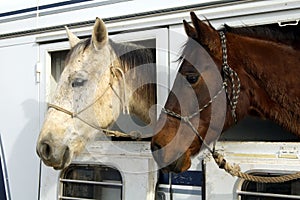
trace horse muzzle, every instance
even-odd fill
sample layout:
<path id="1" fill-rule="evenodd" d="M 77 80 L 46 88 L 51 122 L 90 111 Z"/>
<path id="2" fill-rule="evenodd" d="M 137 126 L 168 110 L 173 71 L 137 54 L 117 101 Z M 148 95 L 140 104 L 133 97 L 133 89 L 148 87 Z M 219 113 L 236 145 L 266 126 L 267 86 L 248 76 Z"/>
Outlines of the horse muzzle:
<path id="1" fill-rule="evenodd" d="M 52 167 L 57 170 L 63 169 L 69 165 L 71 161 L 72 154 L 69 147 L 66 145 L 61 145 L 59 146 L 53 145 L 48 141 L 44 141 L 46 140 L 39 142 L 36 149 L 37 153 L 42 160 L 45 164 L 46 165 Z"/>
<path id="2" fill-rule="evenodd" d="M 179 173 L 188 170 L 191 164 L 191 162 L 190 158 L 186 152 L 184 153 L 179 152 L 176 154 L 170 155 L 172 156 L 165 154 L 167 153 L 165 149 L 157 144 L 152 144 L 151 146 L 152 154 L 156 162 L 161 169 L 164 173 L 170 172 Z"/>

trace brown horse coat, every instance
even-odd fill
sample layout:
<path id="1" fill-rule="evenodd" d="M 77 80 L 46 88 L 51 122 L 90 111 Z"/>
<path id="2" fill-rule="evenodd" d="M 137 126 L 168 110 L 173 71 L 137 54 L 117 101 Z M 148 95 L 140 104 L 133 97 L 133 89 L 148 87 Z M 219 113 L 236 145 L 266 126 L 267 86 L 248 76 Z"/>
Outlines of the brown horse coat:
<path id="1" fill-rule="evenodd" d="M 272 120 L 293 133 L 300 136 L 300 88 L 298 87 L 300 83 L 300 63 L 299 38 L 292 37 L 281 32 L 266 30 L 249 32 L 246 27 L 239 30 L 230 30 L 225 32 L 227 40 L 226 44 L 227 48 L 228 62 L 229 66 L 237 73 L 240 80 L 241 87 L 236 110 L 237 120 L 239 121 L 248 115 L 254 115 Z M 180 172 L 188 169 L 191 163 L 190 157 L 198 153 L 202 143 L 195 135 L 189 126 L 181 120 L 169 115 L 162 113 L 157 127 L 158 133 L 152 138 L 152 146 L 153 156 L 161 167 L 168 171 Z M 204 57 L 199 54 L 200 48 L 188 42 L 183 50 L 182 63 L 178 73 L 181 77 L 185 77 L 190 84 L 178 84 L 180 79 L 176 78 L 173 90 L 180 91 L 186 96 L 194 92 L 198 100 L 198 104 L 188 101 L 179 103 L 177 99 L 171 93 L 164 108 L 187 117 L 192 110 L 196 111 L 196 106 L 200 107 L 211 98 L 207 88 L 207 80 L 210 78 L 202 79 L 211 69 L 206 69 L 204 60 L 199 60 Z M 217 66 L 221 74 L 223 58 L 222 46 L 220 38 L 219 32 L 209 25 L 198 19 L 192 11 L 191 16 L 193 27 L 184 20 L 184 26 L 186 33 L 189 37 L 189 41 L 194 40 L 206 50 Z M 198 118 L 199 124 L 195 123 L 195 119 L 190 120 L 198 133 L 204 138 L 210 130 L 209 129 L 211 117 L 211 105 L 194 118 Z M 227 105 L 226 117 L 221 132 L 227 129 L 235 124 L 231 112 L 231 107 Z M 199 63 L 203 65 L 201 70 L 196 66 L 190 63 L 188 59 L 197 59 Z M 227 90 L 228 92 L 233 91 L 229 83 Z M 220 88 L 222 85 L 215 84 L 214 88 Z M 191 76 L 192 73 L 194 81 L 190 82 Z M 161 125 L 160 120 L 165 121 L 165 123 Z M 182 141 L 189 140 L 186 144 Z"/>

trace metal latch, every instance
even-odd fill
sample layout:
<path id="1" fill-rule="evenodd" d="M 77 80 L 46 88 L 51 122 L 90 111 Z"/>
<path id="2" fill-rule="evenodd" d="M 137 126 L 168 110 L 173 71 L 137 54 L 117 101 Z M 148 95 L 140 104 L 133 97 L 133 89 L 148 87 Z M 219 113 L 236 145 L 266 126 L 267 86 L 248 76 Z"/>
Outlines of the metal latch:
<path id="1" fill-rule="evenodd" d="M 297 26 L 299 22 L 299 20 L 294 20 L 296 21 L 282 22 L 278 22 L 278 24 L 280 27 L 289 26 Z"/>
<path id="2" fill-rule="evenodd" d="M 280 148 L 278 157 L 281 158 L 294 159 L 298 159 L 299 157 L 299 152 L 297 147 L 285 146 L 281 146 Z"/>
<path id="3" fill-rule="evenodd" d="M 40 83 L 41 75 L 41 63 L 40 62 L 36 63 L 36 67 L 35 65 L 36 69 L 36 83 Z"/>

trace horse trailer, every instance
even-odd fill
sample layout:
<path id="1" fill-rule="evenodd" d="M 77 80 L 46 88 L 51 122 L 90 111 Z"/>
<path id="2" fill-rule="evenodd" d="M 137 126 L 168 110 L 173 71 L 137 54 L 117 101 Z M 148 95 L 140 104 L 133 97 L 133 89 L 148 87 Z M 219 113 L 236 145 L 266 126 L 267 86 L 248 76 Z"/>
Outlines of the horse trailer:
<path id="1" fill-rule="evenodd" d="M 70 46 L 65 30 L 65 25 L 80 38 L 90 37 L 96 16 L 104 20 L 111 40 L 118 42 L 133 42 L 151 48 L 155 59 L 157 88 L 156 100 L 158 115 L 165 103 L 179 67 L 178 60 L 182 47 L 187 39 L 183 26 L 183 18 L 190 23 L 190 11 L 194 11 L 201 19 L 207 19 L 217 30 L 226 24 L 232 27 L 251 26 L 276 26 L 286 30 L 299 32 L 300 8 L 300 0 L 265 1 L 259 0 L 222 0 L 204 1 L 188 0 L 184 1 L 170 0 L 166 1 L 124 0 L 85 0 L 63 1 L 36 1 L 28 0 L 21 2 L 3 2 L 0 9 L 0 47 L 1 73 L 0 88 L 2 92 L 0 100 L 0 199 L 8 200 L 35 199 L 41 200 L 66 199 L 81 200 L 86 199 L 119 200 L 176 200 L 191 199 L 224 200 L 241 199 L 245 200 L 272 199 L 300 199 L 300 180 L 295 180 L 282 183 L 258 183 L 231 176 L 222 169 L 219 169 L 211 155 L 204 150 L 192 160 L 192 164 L 189 170 L 180 174 L 162 172 L 153 159 L 149 141 L 124 141 L 100 135 L 88 144 L 82 153 L 76 156 L 70 166 L 62 170 L 56 170 L 43 164 L 36 152 L 36 145 L 47 108 L 64 66 L 64 62 Z M 238 164 L 243 172 L 270 177 L 299 172 L 300 159 L 299 138 L 269 121 L 252 118 L 247 118 L 234 127 L 222 134 L 216 146 L 217 150 L 222 153 L 229 162 Z"/>

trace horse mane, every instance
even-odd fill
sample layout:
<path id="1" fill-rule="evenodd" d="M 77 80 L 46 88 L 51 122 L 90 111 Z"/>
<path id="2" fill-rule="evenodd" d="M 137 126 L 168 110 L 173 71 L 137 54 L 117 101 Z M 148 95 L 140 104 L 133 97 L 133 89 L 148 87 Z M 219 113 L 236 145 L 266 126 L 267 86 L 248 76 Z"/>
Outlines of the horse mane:
<path id="1" fill-rule="evenodd" d="M 119 59 L 120 59 L 123 70 L 127 71 L 128 70 L 133 69 L 137 66 L 148 64 L 155 63 L 151 49 L 147 48 L 144 46 L 139 45 L 132 43 L 127 42 L 123 43 L 118 43 L 111 40 L 109 40 L 110 45 Z"/>
<path id="2" fill-rule="evenodd" d="M 240 35 L 261 39 L 272 41 L 284 44 L 291 46 L 296 49 L 300 49 L 300 24 L 296 26 L 285 26 L 281 27 L 277 24 L 262 25 L 256 26 L 231 27 L 225 24 L 224 27 L 224 31 Z"/>
<path id="3" fill-rule="evenodd" d="M 156 86 L 154 85 L 156 82 L 156 73 L 155 56 L 154 58 L 155 53 L 153 53 L 154 49 L 132 43 L 127 42 L 123 43 L 119 43 L 109 40 L 110 45 L 118 58 L 121 64 L 121 68 L 125 73 L 130 70 L 132 76 L 131 76 L 129 80 L 127 78 L 127 84 L 132 86 L 137 85 L 140 87 L 135 91 L 140 94 L 136 95 L 137 100 L 145 100 L 145 95 L 148 95 L 147 100 L 149 104 L 155 102 L 156 96 Z M 134 69 L 139 68 L 139 71 Z"/>
<path id="4" fill-rule="evenodd" d="M 296 26 L 285 26 L 281 27 L 277 24 L 262 25 L 256 26 L 254 26 L 232 27 L 226 24 L 224 24 L 224 28 L 223 28 L 219 31 L 222 31 L 232 33 L 248 37 L 251 37 L 259 39 L 267 40 L 284 44 L 300 50 L 300 24 Z M 189 38 L 182 47 L 181 54 L 177 61 L 181 62 L 185 57 L 186 56 L 191 54 L 196 47 L 198 45 L 193 41 L 194 40 Z M 212 27 L 212 26 L 207 19 L 208 24 Z"/>

